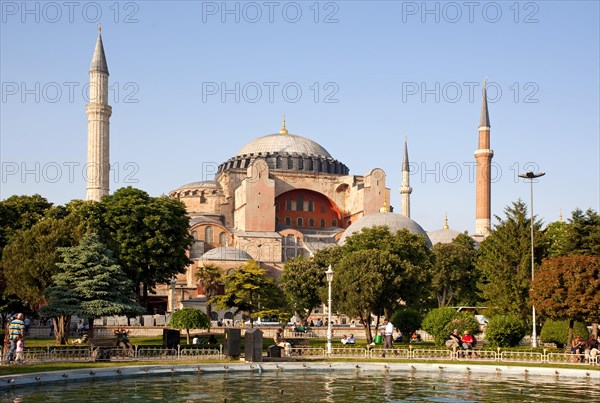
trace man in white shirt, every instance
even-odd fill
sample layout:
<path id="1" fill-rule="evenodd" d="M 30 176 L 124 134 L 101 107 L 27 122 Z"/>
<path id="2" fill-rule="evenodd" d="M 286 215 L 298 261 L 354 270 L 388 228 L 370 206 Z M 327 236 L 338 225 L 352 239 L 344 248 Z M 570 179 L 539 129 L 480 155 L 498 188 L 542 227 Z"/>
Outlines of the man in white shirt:
<path id="1" fill-rule="evenodd" d="M 386 349 L 393 349 L 393 335 L 394 327 L 392 323 L 386 318 L 384 320 L 384 343 L 383 348 Z"/>

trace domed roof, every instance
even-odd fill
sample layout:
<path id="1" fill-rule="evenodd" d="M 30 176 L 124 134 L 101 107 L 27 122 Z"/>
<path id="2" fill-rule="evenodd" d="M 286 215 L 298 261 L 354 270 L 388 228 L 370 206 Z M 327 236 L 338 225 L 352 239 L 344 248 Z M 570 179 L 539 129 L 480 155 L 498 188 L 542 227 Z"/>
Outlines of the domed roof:
<path id="1" fill-rule="evenodd" d="M 186 184 L 178 188 L 177 190 L 192 189 L 204 188 L 207 189 L 207 188 L 214 189 L 221 188 L 220 184 L 216 181 L 197 181 L 199 182 L 194 182 Z"/>
<path id="2" fill-rule="evenodd" d="M 331 157 L 328 151 L 316 142 L 307 138 L 297 135 L 280 132 L 260 137 L 250 142 L 239 150 L 236 156 L 249 155 L 257 155 L 261 153 L 264 155 L 268 154 L 295 153 L 313 156 Z"/>
<path id="3" fill-rule="evenodd" d="M 461 232 L 453 230 L 449 228 L 443 228 L 438 230 L 429 232 L 427 234 L 433 245 L 440 243 L 446 244 L 447 243 L 451 243 Z"/>
<path id="4" fill-rule="evenodd" d="M 426 242 L 429 247 L 433 246 L 427 234 L 419 224 L 413 220 L 403 215 L 387 212 L 380 212 L 367 215 L 362 217 L 350 225 L 344 232 L 339 241 L 340 246 L 344 244 L 346 238 L 354 233 L 360 232 L 364 228 L 369 228 L 377 226 L 387 226 L 392 233 L 396 233 L 398 230 L 405 229 L 414 234 L 424 236 Z"/>
<path id="5" fill-rule="evenodd" d="M 202 255 L 201 260 L 239 261 L 245 261 L 253 259 L 248 253 L 238 248 L 232 247 L 219 247 L 210 250 Z"/>

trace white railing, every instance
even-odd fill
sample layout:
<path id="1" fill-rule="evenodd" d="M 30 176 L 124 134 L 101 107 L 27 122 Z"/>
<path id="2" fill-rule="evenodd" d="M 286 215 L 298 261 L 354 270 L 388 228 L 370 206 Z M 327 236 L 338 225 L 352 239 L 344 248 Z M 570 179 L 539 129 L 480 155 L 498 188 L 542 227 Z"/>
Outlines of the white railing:
<path id="1" fill-rule="evenodd" d="M 460 350 L 455 353 L 447 349 L 426 348 L 412 349 L 386 349 L 379 347 L 370 349 L 357 347 L 336 347 L 332 349 L 332 353 L 328 355 L 323 347 L 298 346 L 291 349 L 291 357 L 304 358 L 319 358 L 374 359 L 381 358 L 387 360 L 445 360 L 462 362 L 469 361 L 501 362 L 570 365 L 580 366 L 600 364 L 599 356 L 551 352 L 484 350 L 465 351 Z M 126 350 L 118 347 L 72 348 L 39 348 L 25 349 L 23 353 L 23 361 L 27 363 L 63 361 L 68 362 L 94 361 L 99 359 L 116 360 L 177 360 L 184 359 L 219 360 L 227 358 L 222 354 L 222 346 L 218 348 L 187 348 L 171 349 L 159 347 L 138 347 Z M 0 353 L 0 359 L 4 360 L 5 356 Z"/>

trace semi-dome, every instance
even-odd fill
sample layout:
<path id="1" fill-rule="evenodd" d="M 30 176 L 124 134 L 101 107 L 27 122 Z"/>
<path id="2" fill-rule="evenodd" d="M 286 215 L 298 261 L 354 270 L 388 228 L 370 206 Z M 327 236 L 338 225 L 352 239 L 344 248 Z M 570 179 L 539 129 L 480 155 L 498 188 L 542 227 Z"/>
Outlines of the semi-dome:
<path id="1" fill-rule="evenodd" d="M 359 232 L 364 228 L 369 228 L 377 226 L 387 226 L 392 233 L 396 233 L 398 230 L 405 229 L 414 234 L 424 236 L 426 243 L 430 248 L 432 245 L 430 239 L 424 229 L 415 221 L 403 215 L 387 212 L 381 212 L 365 215 L 350 225 L 344 232 L 339 241 L 340 246 L 344 244 L 346 238 L 355 233 Z"/>
<path id="2" fill-rule="evenodd" d="M 213 249 L 212 249 L 202 255 L 201 260 L 217 260 L 221 261 L 225 260 L 230 261 L 245 261 L 253 259 L 248 253 L 238 248 L 232 247 L 218 247 Z"/>
<path id="3" fill-rule="evenodd" d="M 236 155 L 219 166 L 218 173 L 235 169 L 246 169 L 258 158 L 262 158 L 270 169 L 279 170 L 324 173 L 338 175 L 347 175 L 349 171 L 348 167 L 341 162 L 334 159 L 326 149 L 316 142 L 308 138 L 290 133 L 286 129 L 284 120 L 282 129 L 277 133 L 267 135 L 254 139 L 241 148 Z"/>

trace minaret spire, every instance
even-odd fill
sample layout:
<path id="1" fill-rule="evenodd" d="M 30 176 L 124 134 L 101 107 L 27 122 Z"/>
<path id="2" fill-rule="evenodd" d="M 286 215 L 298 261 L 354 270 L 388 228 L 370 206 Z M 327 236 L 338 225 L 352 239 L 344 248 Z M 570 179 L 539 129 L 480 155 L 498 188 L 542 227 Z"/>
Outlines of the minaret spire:
<path id="1" fill-rule="evenodd" d="M 480 116 L 479 129 L 478 149 L 474 152 L 477 164 L 476 179 L 476 225 L 475 234 L 486 236 L 490 234 L 491 228 L 491 161 L 494 155 L 493 151 L 490 147 L 490 125 L 487 100 L 487 80 L 485 80 L 483 89 L 482 100 L 482 107 Z"/>
<path id="2" fill-rule="evenodd" d="M 400 190 L 402 205 L 402 214 L 409 218 L 410 218 L 410 194 L 412 193 L 412 189 L 410 186 L 410 180 L 409 175 L 410 173 L 409 162 L 407 144 L 407 139 L 405 136 L 404 148 L 404 152 L 402 168 L 402 185 L 399 190 Z"/>
<path id="3" fill-rule="evenodd" d="M 101 28 L 98 24 L 98 35 L 89 73 L 90 84 L 89 89 L 89 102 L 86 107 L 88 118 L 88 142 L 86 174 L 86 200 L 100 201 L 101 197 L 109 193 L 109 172 L 110 168 L 109 147 L 109 119 L 112 113 L 112 109 L 108 104 L 108 80 L 109 74 L 101 34 Z"/>
<path id="4" fill-rule="evenodd" d="M 487 98 L 487 80 L 484 80 L 483 90 L 482 105 L 479 127 L 491 127 L 490 124 L 488 109 Z"/>

